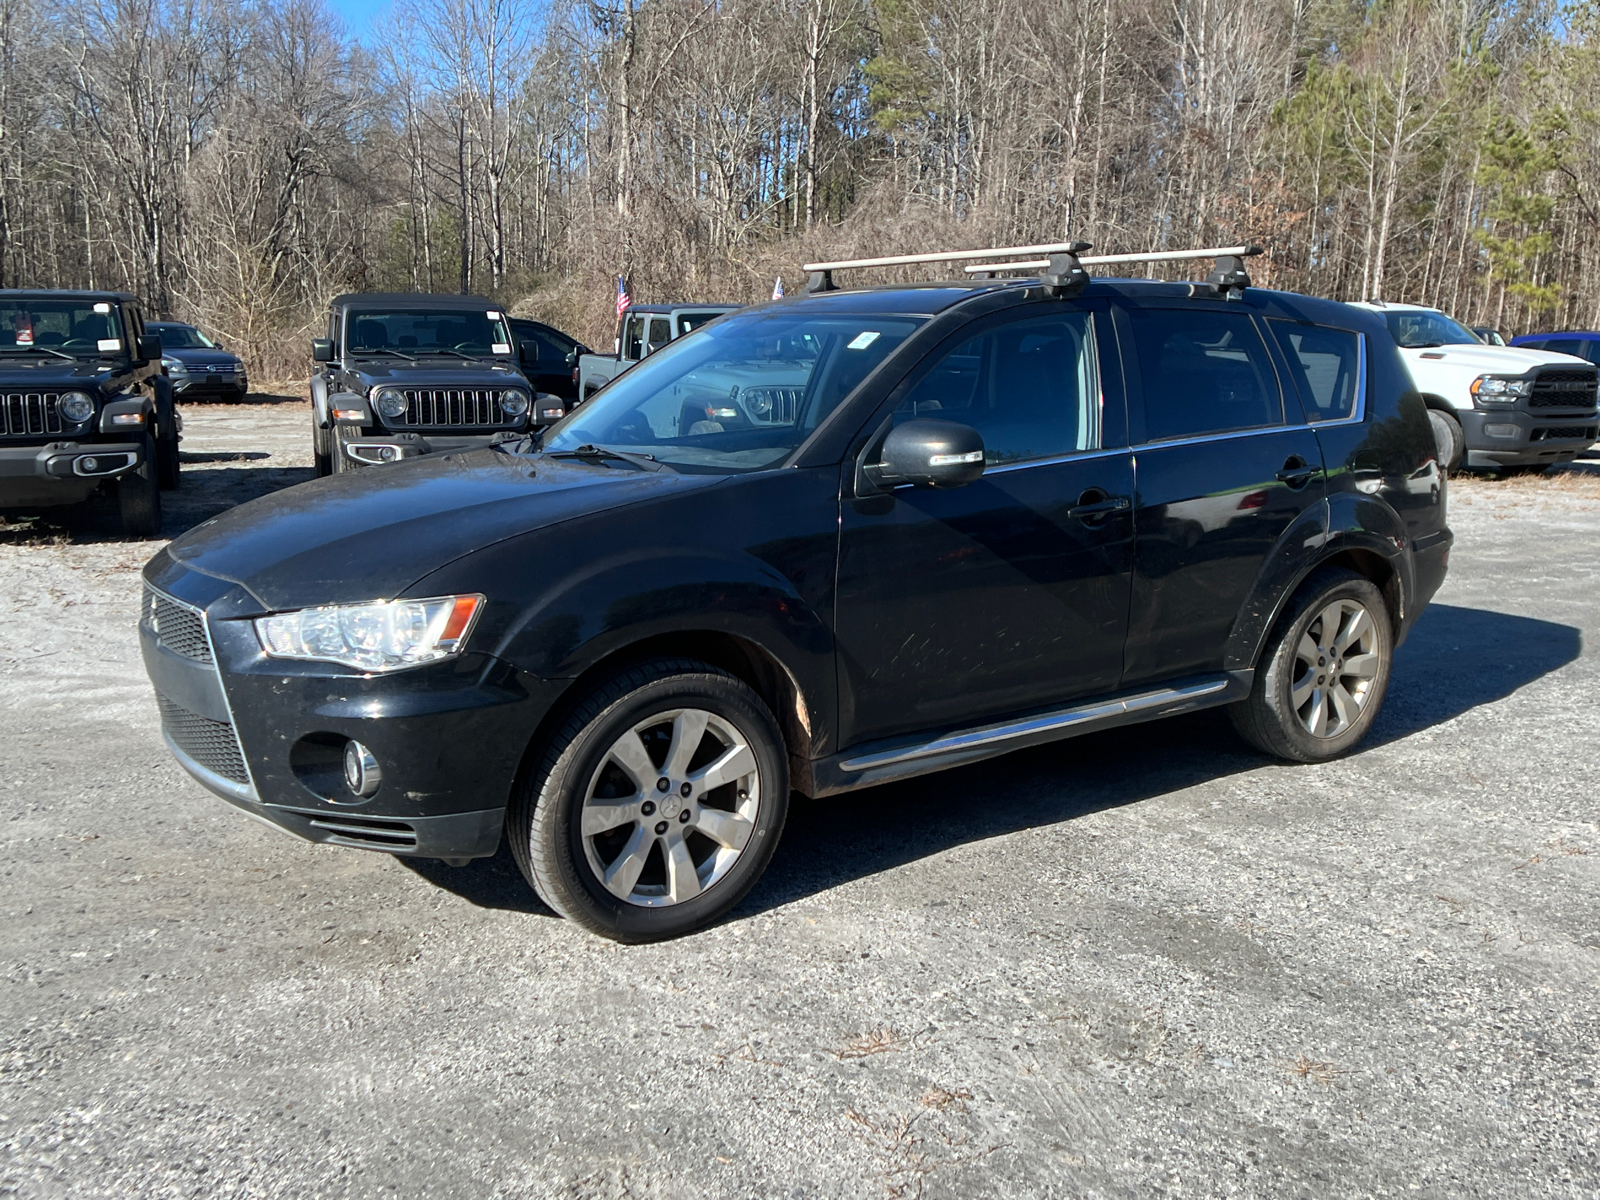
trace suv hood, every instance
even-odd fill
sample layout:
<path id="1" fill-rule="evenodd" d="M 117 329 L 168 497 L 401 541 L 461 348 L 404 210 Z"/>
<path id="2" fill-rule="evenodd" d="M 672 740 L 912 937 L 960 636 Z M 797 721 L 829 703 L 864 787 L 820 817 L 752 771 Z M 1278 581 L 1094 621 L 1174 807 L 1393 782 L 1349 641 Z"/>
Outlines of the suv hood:
<path id="1" fill-rule="evenodd" d="M 379 386 L 416 387 L 449 386 L 488 387 L 518 384 L 528 385 L 523 374 L 507 363 L 493 360 L 464 359 L 441 356 L 420 359 L 414 363 L 399 359 L 376 362 L 363 361 L 350 373 L 367 389 Z"/>
<path id="2" fill-rule="evenodd" d="M 1477 374 L 1491 373 L 1517 375 L 1540 365 L 1553 364 L 1591 366 L 1586 360 L 1565 354 L 1519 347 L 1502 347 L 1472 344 L 1399 349 L 1415 375 L 1418 370 L 1433 367 L 1471 370 Z"/>
<path id="3" fill-rule="evenodd" d="M 227 365 L 236 367 L 242 364 L 241 358 L 235 354 L 213 348 L 163 348 L 163 355 L 173 358 L 189 366 Z"/>
<path id="4" fill-rule="evenodd" d="M 16 355 L 0 354 L 0 387 L 18 386 L 27 388 L 94 389 L 109 379 L 113 372 L 101 363 L 93 360 L 77 360 L 70 362 L 51 355 Z"/>
<path id="5" fill-rule="evenodd" d="M 145 568 L 148 578 L 161 576 L 164 556 L 194 571 L 244 586 L 266 611 L 399 597 L 419 579 L 458 558 L 502 540 L 592 513 L 722 483 L 721 476 L 677 474 L 539 456 L 526 457 L 490 449 L 461 454 L 431 455 L 377 468 L 322 478 L 250 501 L 199 525 L 173 542 Z"/>

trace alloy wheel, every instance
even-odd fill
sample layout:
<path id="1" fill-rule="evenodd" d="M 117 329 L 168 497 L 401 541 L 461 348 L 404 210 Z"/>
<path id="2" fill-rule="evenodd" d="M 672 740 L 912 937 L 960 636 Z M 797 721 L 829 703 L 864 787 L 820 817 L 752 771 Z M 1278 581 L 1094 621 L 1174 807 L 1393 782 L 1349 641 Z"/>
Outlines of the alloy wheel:
<path id="1" fill-rule="evenodd" d="M 1338 599 L 1325 606 L 1313 619 L 1297 643 L 1290 702 L 1304 728 L 1316 738 L 1336 738 L 1358 719 L 1371 696 L 1380 668 L 1377 631 L 1371 614 L 1363 604 L 1351 599 Z"/>
<path id="2" fill-rule="evenodd" d="M 762 798 L 759 766 L 748 737 L 727 719 L 704 709 L 688 708 L 657 713 L 631 727 L 613 742 L 589 781 L 581 813 L 581 838 L 588 865 L 602 885 L 617 898 L 642 907 L 666 907 L 690 900 L 717 884 L 731 869 L 749 844 Z"/>

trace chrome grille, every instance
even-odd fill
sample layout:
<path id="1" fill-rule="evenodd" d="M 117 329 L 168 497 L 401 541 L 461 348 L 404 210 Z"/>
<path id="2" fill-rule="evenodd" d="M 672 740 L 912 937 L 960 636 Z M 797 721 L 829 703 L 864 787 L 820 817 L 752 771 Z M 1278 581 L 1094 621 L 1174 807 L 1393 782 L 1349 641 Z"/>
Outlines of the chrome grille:
<path id="1" fill-rule="evenodd" d="M 181 656 L 209 665 L 214 661 L 203 619 L 200 614 L 171 600 L 146 586 L 144 612 L 145 619 L 161 644 Z"/>
<path id="2" fill-rule="evenodd" d="M 60 433 L 64 429 L 57 407 L 58 393 L 8 393 L 3 396 L 3 416 L 0 420 L 0 433 L 12 436 L 23 436 Z"/>
<path id="3" fill-rule="evenodd" d="M 418 390 L 404 390 L 407 406 L 402 422 L 406 426 L 437 428 L 500 426 L 510 423 L 498 406 L 498 390 L 462 390 L 458 389 Z"/>
<path id="4" fill-rule="evenodd" d="M 1552 426 L 1534 429 L 1529 437 L 1532 441 L 1574 439 L 1582 438 L 1592 441 L 1596 438 L 1597 426 Z"/>
<path id="5" fill-rule="evenodd" d="M 748 389 L 745 394 L 746 407 L 750 407 L 757 396 L 770 401 L 770 411 L 754 419 L 777 425 L 794 423 L 804 388 L 774 387 Z"/>
<path id="6" fill-rule="evenodd" d="M 157 701 L 164 730 L 181 752 L 206 769 L 237 784 L 248 784 L 250 780 L 235 732 L 231 724 L 212 720 L 194 713 L 158 694 Z"/>
<path id="7" fill-rule="evenodd" d="M 1594 408 L 1597 397 L 1597 383 L 1600 373 L 1592 368 L 1558 368 L 1541 370 L 1534 380 L 1528 403 L 1529 408 L 1557 407 L 1562 408 Z"/>

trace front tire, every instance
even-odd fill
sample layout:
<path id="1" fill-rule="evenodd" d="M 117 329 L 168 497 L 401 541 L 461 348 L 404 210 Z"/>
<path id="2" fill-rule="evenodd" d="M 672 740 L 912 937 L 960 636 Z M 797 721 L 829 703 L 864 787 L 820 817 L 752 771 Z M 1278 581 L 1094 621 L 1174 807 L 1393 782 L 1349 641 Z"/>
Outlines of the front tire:
<path id="1" fill-rule="evenodd" d="M 1430 408 L 1427 413 L 1435 438 L 1438 460 L 1447 475 L 1455 475 L 1459 470 L 1465 454 L 1465 436 L 1459 421 L 1454 417 L 1437 409 Z"/>
<path id="2" fill-rule="evenodd" d="M 758 695 L 738 678 L 705 663 L 671 658 L 647 662 L 617 674 L 591 690 L 542 750 L 512 802 L 507 823 L 514 855 L 527 880 L 551 909 L 593 932 L 622 942 L 648 942 L 679 936 L 719 919 L 745 896 L 769 863 L 784 825 L 788 800 L 787 756 L 777 723 Z"/>
<path id="3" fill-rule="evenodd" d="M 169 390 L 164 388 L 158 388 L 156 397 L 157 455 L 157 478 L 161 490 L 176 490 L 180 485 L 180 453 L 175 402 Z"/>
<path id="4" fill-rule="evenodd" d="M 161 530 L 161 498 L 158 478 L 157 447 L 154 439 L 146 432 L 141 445 L 142 461 L 136 469 L 118 477 L 116 487 L 123 535 L 133 538 L 157 537 Z"/>
<path id="5" fill-rule="evenodd" d="M 1326 761 L 1347 752 L 1366 734 L 1381 707 L 1392 667 L 1394 636 L 1391 614 L 1381 592 L 1370 581 L 1350 570 L 1324 567 L 1307 580 L 1275 627 L 1258 663 L 1250 697 L 1228 708 L 1235 728 L 1247 742 L 1270 755 L 1298 762 Z"/>
<path id="6" fill-rule="evenodd" d="M 334 469 L 330 444 L 332 431 L 324 430 L 313 415 L 313 445 L 315 472 L 317 477 L 324 477 L 332 474 Z"/>

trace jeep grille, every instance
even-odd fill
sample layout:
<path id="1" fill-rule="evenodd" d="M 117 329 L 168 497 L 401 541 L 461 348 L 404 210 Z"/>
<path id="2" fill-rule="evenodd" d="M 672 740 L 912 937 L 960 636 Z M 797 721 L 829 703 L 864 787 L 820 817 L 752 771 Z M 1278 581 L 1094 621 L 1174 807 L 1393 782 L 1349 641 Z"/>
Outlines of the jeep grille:
<path id="1" fill-rule="evenodd" d="M 61 433 L 63 426 L 57 407 L 58 395 L 54 393 L 8 393 L 3 396 L 4 417 L 0 421 L 0 433 L 11 436 L 22 436 Z"/>
<path id="2" fill-rule="evenodd" d="M 1597 370 L 1591 368 L 1546 368 L 1536 376 L 1528 403 L 1530 408 L 1565 408 L 1586 409 L 1595 407 L 1597 395 Z"/>
<path id="3" fill-rule="evenodd" d="M 401 421 L 405 426 L 436 428 L 500 426 L 511 424 L 499 408 L 497 390 L 407 390 L 403 392 L 408 407 Z"/>

